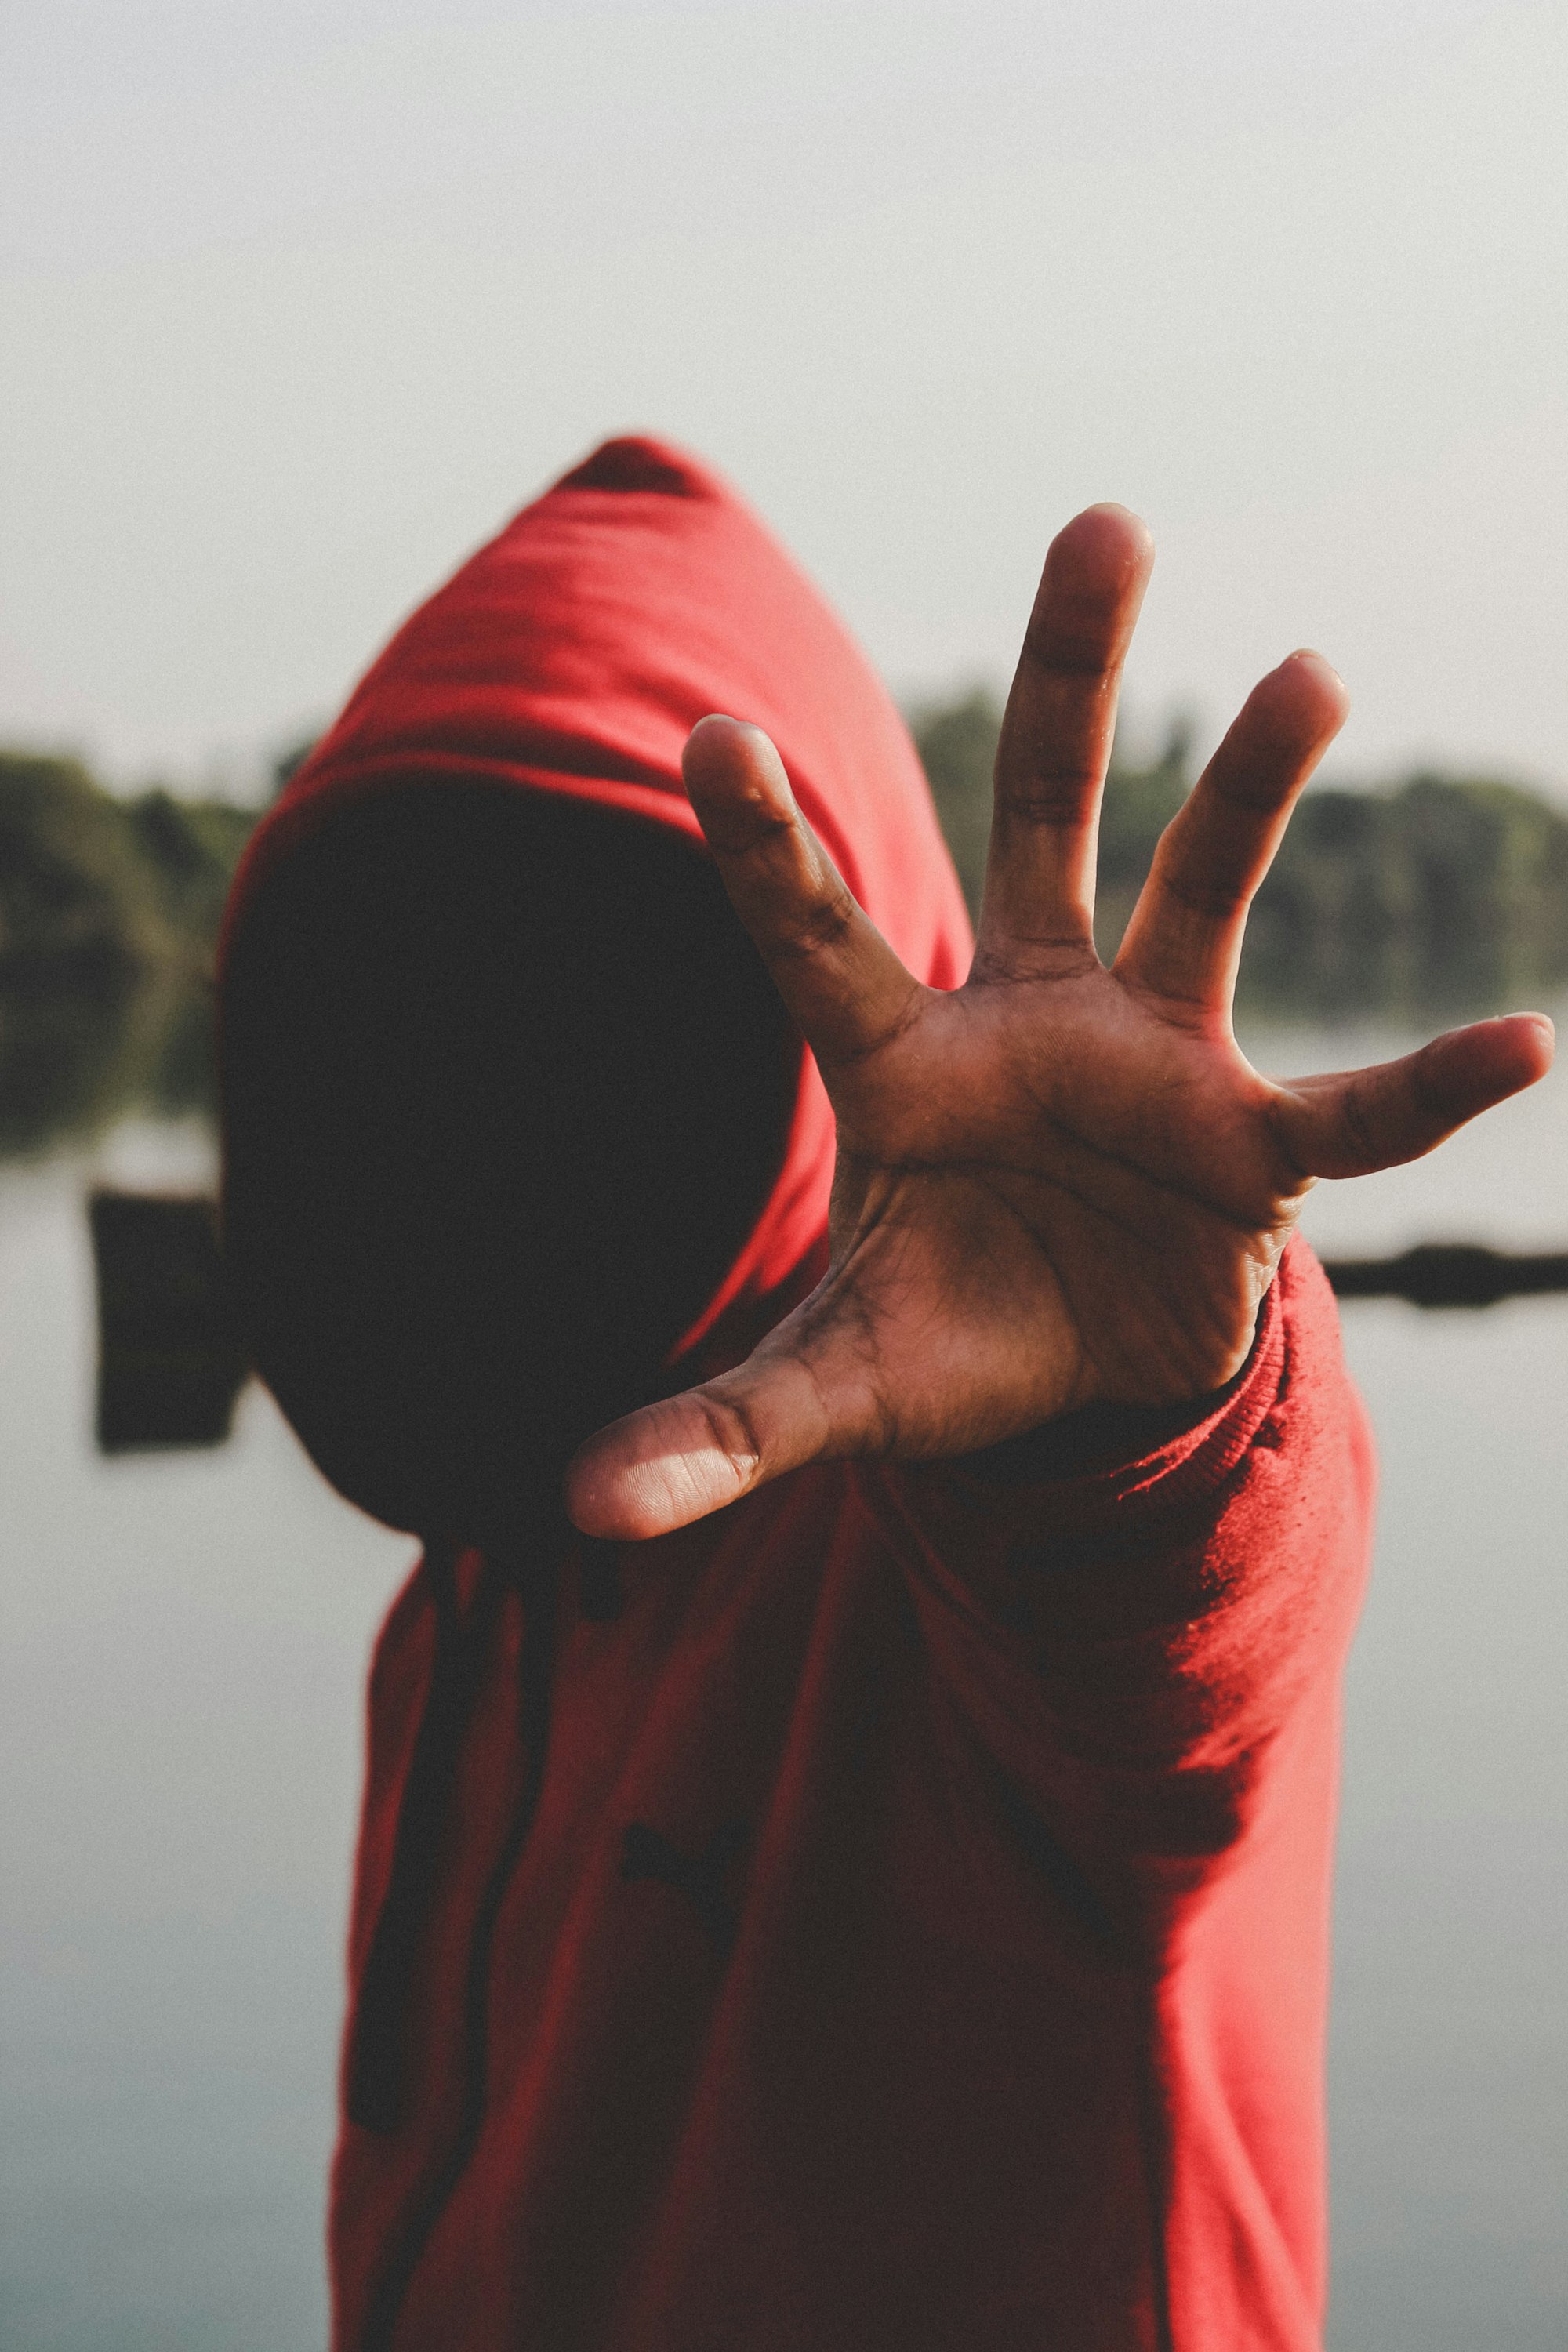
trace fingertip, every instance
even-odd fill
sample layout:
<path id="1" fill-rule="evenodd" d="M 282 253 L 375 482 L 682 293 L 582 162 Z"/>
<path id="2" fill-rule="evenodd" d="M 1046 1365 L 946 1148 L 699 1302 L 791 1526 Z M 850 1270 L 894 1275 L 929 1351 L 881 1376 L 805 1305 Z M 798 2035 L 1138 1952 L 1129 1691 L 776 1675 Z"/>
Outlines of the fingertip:
<path id="1" fill-rule="evenodd" d="M 1080 512 L 1074 522 L 1084 522 L 1101 518 L 1109 526 L 1120 529 L 1130 540 L 1152 550 L 1154 542 L 1151 527 L 1136 511 L 1117 500 L 1096 501 Z"/>
<path id="2" fill-rule="evenodd" d="M 1057 533 L 1047 558 L 1060 567 L 1065 562 L 1118 580 L 1150 570 L 1155 552 L 1152 531 L 1140 516 L 1118 501 L 1100 501 L 1080 511 Z"/>
<path id="3" fill-rule="evenodd" d="M 595 1439 L 590 1439 L 578 1449 L 566 1468 L 563 1483 L 563 1500 L 568 1519 L 580 1533 L 594 1539 L 618 1539 L 622 1532 L 614 1483 L 602 1476 Z"/>
<path id="4" fill-rule="evenodd" d="M 781 756 L 767 733 L 756 724 L 712 713 L 698 721 L 689 735 L 682 755 L 682 781 L 700 819 L 705 801 L 749 802 L 763 808 L 793 812 L 794 797 Z"/>
<path id="5" fill-rule="evenodd" d="M 721 710 L 711 710 L 692 728 L 682 754 L 682 777 L 688 792 L 728 778 L 739 769 L 746 774 L 765 774 L 770 781 L 788 781 L 772 738 L 750 719 L 733 719 Z"/>
<path id="6" fill-rule="evenodd" d="M 1348 698 L 1348 689 L 1342 676 L 1332 663 L 1316 648 L 1303 646 L 1293 649 L 1279 666 L 1282 669 L 1294 666 L 1301 666 L 1323 682 Z"/>
<path id="7" fill-rule="evenodd" d="M 715 1444 L 701 1413 L 694 1411 L 689 1397 L 677 1397 L 627 1416 L 585 1440 L 566 1468 L 562 1492 L 568 1517 L 584 1535 L 605 1539 L 640 1542 L 671 1532 L 734 1502 L 755 1475 L 756 1463 Z"/>
<path id="8" fill-rule="evenodd" d="M 1463 1119 L 1529 1088 L 1547 1074 L 1554 1056 L 1554 1025 L 1545 1014 L 1531 1013 L 1494 1017 L 1443 1034 L 1424 1049 Z"/>
<path id="9" fill-rule="evenodd" d="M 1555 1049 L 1555 1025 L 1549 1016 L 1538 1011 L 1503 1016 L 1490 1025 L 1502 1034 L 1502 1041 L 1509 1056 L 1521 1074 L 1517 1083 L 1521 1087 L 1534 1083 L 1546 1075 L 1553 1064 Z"/>
<path id="10" fill-rule="evenodd" d="M 1313 647 L 1299 647 L 1284 658 L 1271 676 L 1299 694 L 1315 721 L 1327 732 L 1337 732 L 1350 712 L 1351 698 L 1345 680 L 1331 663 Z"/>
<path id="11" fill-rule="evenodd" d="M 637 1465 L 629 1472 L 605 1458 L 605 1449 L 591 1439 L 568 1465 L 563 1483 L 563 1499 L 568 1519 L 584 1536 L 603 1541 L 641 1541 L 668 1531 L 671 1523 L 668 1512 L 658 1508 L 663 1496 L 646 1478 L 638 1478 Z"/>
<path id="12" fill-rule="evenodd" d="M 699 719 L 689 733 L 682 755 L 683 778 L 689 783 L 694 771 L 704 774 L 715 761 L 729 762 L 748 748 L 748 738 L 760 737 L 763 731 L 727 714 L 710 713 Z"/>
<path id="13" fill-rule="evenodd" d="M 1260 679 L 1249 696 L 1238 723 L 1250 742 L 1261 725 L 1265 740 L 1286 751 L 1292 761 L 1308 762 L 1294 777 L 1298 789 L 1343 725 L 1350 709 L 1350 697 L 1342 677 L 1322 656 L 1307 647 L 1290 654 Z"/>

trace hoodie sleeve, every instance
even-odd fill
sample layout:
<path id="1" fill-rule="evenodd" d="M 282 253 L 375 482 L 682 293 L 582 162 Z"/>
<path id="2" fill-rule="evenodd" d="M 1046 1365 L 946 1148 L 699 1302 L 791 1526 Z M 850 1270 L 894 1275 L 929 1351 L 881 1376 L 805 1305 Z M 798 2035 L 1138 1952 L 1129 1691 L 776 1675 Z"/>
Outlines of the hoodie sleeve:
<path id="1" fill-rule="evenodd" d="M 1242 1373 L 1184 1427 L 1147 1416 L 1088 1415 L 960 1463 L 878 1472 L 880 1510 L 908 1570 L 929 1650 L 956 1717 L 1106 1901 L 1144 1911 L 1209 1876 L 1266 1808 L 1277 1757 L 1296 1727 L 1330 1719 L 1367 1567 L 1374 1478 L 1370 1435 L 1342 1363 L 1333 1297 L 1310 1251 L 1298 1239 L 1287 1249 Z"/>

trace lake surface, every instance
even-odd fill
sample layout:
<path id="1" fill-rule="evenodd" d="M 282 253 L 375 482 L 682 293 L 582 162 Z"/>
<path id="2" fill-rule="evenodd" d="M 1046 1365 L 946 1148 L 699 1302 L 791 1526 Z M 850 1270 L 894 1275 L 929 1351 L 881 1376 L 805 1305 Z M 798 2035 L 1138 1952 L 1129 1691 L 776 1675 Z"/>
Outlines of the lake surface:
<path id="1" fill-rule="evenodd" d="M 81 1196 L 91 1177 L 151 1185 L 204 1176 L 199 1136 L 125 1132 L 87 1158 L 0 1176 L 0 1528 L 4 2137 L 0 2154 L 0 2339 L 8 2352 L 318 2352 L 325 2338 L 321 2210 L 342 1988 L 340 1950 L 359 1769 L 363 1675 L 372 1630 L 415 1549 L 342 1505 L 308 1465 L 263 1391 L 246 1393 L 232 1444 L 211 1454 L 103 1463 L 91 1452 L 91 1276 Z M 1331 2352 L 1562 2352 L 1568 2342 L 1568 1297 L 1444 1316 L 1373 1301 L 1346 1307 L 1347 1348 L 1377 1427 L 1384 1471 L 1378 1567 L 1350 1673 L 1331 2084 L 1335 2242 Z M 1381 1251 L 1428 1237 L 1568 1247 L 1568 1075 L 1558 1076 L 1414 1169 L 1313 1195 L 1307 1228 L 1326 1249 Z M 1401 1042 L 1351 1034 L 1253 1041 L 1265 1067 L 1341 1066 Z"/>

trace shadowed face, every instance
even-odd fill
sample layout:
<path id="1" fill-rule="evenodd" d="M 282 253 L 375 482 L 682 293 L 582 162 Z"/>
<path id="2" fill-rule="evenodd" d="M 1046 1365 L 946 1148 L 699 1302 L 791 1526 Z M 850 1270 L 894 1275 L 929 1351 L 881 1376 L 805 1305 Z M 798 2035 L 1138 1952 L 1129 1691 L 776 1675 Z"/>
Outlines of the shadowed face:
<path id="1" fill-rule="evenodd" d="M 799 1045 L 710 864 L 684 836 L 561 800 L 483 786 L 408 784 L 336 813 L 258 887 L 230 944 L 223 1003 L 226 1248 L 258 1365 L 310 1452 L 342 1492 L 382 1519 L 423 1534 L 495 1542 L 531 1514 L 583 1434 L 658 1389 L 668 1351 L 702 1311 L 753 1224 L 782 1159 Z"/>

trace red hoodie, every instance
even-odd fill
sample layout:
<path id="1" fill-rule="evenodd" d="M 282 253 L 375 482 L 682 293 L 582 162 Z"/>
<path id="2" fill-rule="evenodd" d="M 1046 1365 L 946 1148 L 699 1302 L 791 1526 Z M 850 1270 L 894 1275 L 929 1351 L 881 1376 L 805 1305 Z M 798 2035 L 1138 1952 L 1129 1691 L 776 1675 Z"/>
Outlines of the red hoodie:
<path id="1" fill-rule="evenodd" d="M 1319 2342 L 1324 2288 L 1322 2053 L 1340 1675 L 1365 1567 L 1373 1466 L 1322 1276 L 1300 1243 L 1288 1250 L 1244 1371 L 1199 1419 L 1127 1460 L 1129 1423 L 1090 1416 L 965 1463 L 823 1465 L 784 1477 L 710 1520 L 638 1548 L 568 1541 L 536 1603 L 487 1578 L 478 1554 L 423 1560 L 392 1609 L 371 1668 L 369 1764 L 350 1941 L 351 2020 L 330 2229 L 340 2352 L 1305 2352 Z M 346 796 L 421 775 L 564 794 L 697 835 L 679 779 L 685 734 L 711 709 L 757 721 L 778 743 L 803 808 L 863 904 L 917 976 L 950 987 L 966 971 L 969 932 L 916 758 L 894 709 L 833 617 L 732 491 L 675 451 L 612 442 L 484 547 L 396 635 L 257 838 L 231 906 L 231 933 L 262 876 Z M 686 1346 L 693 1373 L 735 1359 L 822 1261 L 832 1154 L 831 1113 L 806 1055 L 784 1165 L 751 1240 Z"/>

